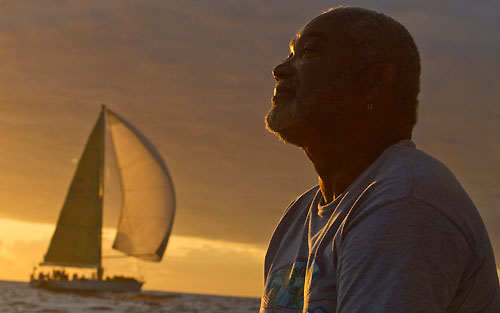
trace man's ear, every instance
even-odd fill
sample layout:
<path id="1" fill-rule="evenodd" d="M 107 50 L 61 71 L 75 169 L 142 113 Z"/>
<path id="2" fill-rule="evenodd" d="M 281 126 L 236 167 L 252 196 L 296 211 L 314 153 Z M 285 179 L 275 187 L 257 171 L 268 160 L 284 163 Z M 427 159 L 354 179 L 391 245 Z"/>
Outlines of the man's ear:
<path id="1" fill-rule="evenodd" d="M 374 101 L 384 95 L 393 85 L 395 80 L 396 74 L 396 68 L 393 64 L 389 63 L 377 63 L 367 68 L 361 75 L 359 82 L 359 86 L 365 93 L 366 97 Z"/>

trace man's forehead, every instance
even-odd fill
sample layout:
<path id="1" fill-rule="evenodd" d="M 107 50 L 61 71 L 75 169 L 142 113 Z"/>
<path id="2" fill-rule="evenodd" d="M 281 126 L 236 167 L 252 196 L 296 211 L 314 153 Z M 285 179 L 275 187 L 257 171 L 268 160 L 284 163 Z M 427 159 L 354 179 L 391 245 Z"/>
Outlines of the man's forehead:
<path id="1" fill-rule="evenodd" d="M 320 15 L 312 20 L 301 28 L 297 33 L 291 40 L 289 44 L 291 48 L 300 40 L 304 40 L 308 38 L 314 37 L 320 39 L 324 41 L 328 41 L 332 37 L 337 37 L 341 36 L 341 27 L 336 23 L 332 17 L 328 16 Z"/>
<path id="2" fill-rule="evenodd" d="M 294 47 L 298 40 L 304 40 L 310 38 L 317 38 L 322 40 L 326 42 L 327 40 L 328 42 L 328 37 L 325 33 L 316 31 L 310 31 L 302 33 L 298 32 L 296 36 L 292 38 L 289 44 L 290 47 Z"/>

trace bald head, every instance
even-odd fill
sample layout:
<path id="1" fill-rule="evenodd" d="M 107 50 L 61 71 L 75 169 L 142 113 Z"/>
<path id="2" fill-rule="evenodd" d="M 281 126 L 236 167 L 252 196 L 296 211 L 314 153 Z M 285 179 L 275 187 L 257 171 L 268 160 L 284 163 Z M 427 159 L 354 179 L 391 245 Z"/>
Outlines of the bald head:
<path id="1" fill-rule="evenodd" d="M 421 71 L 419 53 L 413 38 L 404 26 L 390 17 L 378 12 L 356 7 L 339 7 L 327 11 L 316 18 L 329 20 L 344 31 L 354 44 L 354 59 L 352 64 L 355 69 L 360 71 L 374 64 L 387 62 L 393 64 L 396 69 L 395 87 L 397 107 L 401 110 L 408 123 L 415 125 L 417 118 L 418 95 L 420 91 L 420 77 Z"/>

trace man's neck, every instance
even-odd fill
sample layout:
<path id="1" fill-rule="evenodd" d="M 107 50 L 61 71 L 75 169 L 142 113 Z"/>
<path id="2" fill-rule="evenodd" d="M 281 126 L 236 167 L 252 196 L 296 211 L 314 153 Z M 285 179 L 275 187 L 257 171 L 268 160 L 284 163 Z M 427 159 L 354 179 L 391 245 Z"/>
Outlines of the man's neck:
<path id="1" fill-rule="evenodd" d="M 329 203 L 333 201 L 347 189 L 357 177 L 361 175 L 378 157 L 386 148 L 404 139 L 410 139 L 406 136 L 395 136 L 381 140 L 374 140 L 374 138 L 365 138 L 361 140 L 349 140 L 343 143 L 324 143 L 302 148 L 311 161 L 318 175 L 319 184 L 325 203 Z"/>

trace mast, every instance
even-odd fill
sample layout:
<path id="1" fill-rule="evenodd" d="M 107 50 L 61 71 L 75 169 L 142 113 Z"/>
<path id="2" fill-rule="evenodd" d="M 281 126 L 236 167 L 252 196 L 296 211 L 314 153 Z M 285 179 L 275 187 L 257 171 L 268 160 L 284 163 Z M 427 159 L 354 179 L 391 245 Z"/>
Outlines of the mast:
<path id="1" fill-rule="evenodd" d="M 101 117 L 102 126 L 101 137 L 101 146 L 99 160 L 100 158 L 99 175 L 99 195 L 101 203 L 101 208 L 103 208 L 104 187 L 105 159 L 105 150 L 106 144 L 105 146 L 106 134 L 106 124 L 107 126 L 106 119 L 106 113 L 107 109 L 105 104 L 102 104 Z M 101 214 L 99 232 L 99 244 L 98 248 L 99 258 L 99 265 L 97 269 L 97 276 L 100 281 L 103 273 L 102 260 L 102 235 L 103 215 L 101 209 Z"/>

